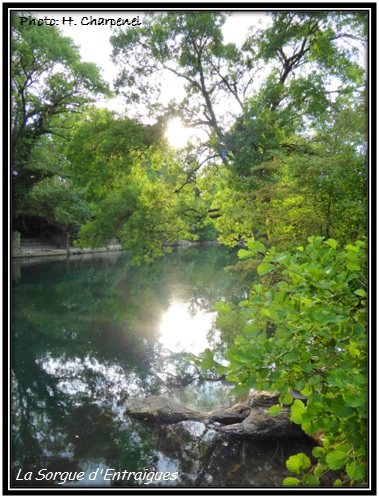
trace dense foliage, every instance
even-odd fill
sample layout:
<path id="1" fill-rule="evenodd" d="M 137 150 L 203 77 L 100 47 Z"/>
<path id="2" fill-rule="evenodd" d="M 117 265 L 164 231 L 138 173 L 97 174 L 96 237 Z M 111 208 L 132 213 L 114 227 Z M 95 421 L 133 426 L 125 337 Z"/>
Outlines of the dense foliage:
<path id="1" fill-rule="evenodd" d="M 24 217 L 33 216 L 30 211 L 34 196 L 29 197 L 31 190 L 43 180 L 50 178 L 58 178 L 63 176 L 64 157 L 59 147 L 62 141 L 67 140 L 74 115 L 82 111 L 86 104 L 93 102 L 96 96 L 110 94 L 107 84 L 101 78 L 99 68 L 94 64 L 82 62 L 78 50 L 71 39 L 62 35 L 56 27 L 44 25 L 36 27 L 27 23 L 21 25 L 19 17 L 23 14 L 14 11 L 11 16 L 11 56 L 12 60 L 11 69 L 12 112 L 11 121 L 11 165 L 13 221 L 18 228 L 22 229 Z M 34 206 L 34 213 L 40 208 L 39 218 L 44 219 L 41 208 L 37 202 Z M 25 14 L 29 19 L 34 16 Z"/>
<path id="2" fill-rule="evenodd" d="M 256 258 L 264 254 L 257 270 L 262 279 L 253 286 L 247 299 L 240 303 L 242 324 L 233 347 L 225 354 L 229 361 L 228 366 L 218 366 L 218 373 L 227 375 L 228 380 L 236 382 L 240 391 L 251 388 L 280 393 L 279 404 L 269 409 L 273 417 L 286 405 L 291 405 L 291 421 L 301 425 L 306 434 L 317 436 L 322 446 L 314 448 L 313 454 L 319 461 L 315 464 L 302 454 L 292 457 L 287 462 L 288 469 L 301 475 L 301 480 L 295 477 L 286 479 L 284 485 L 319 485 L 325 472 L 344 469 L 344 478 L 335 480 L 335 485 L 363 485 L 366 481 L 367 410 L 367 315 L 366 304 L 367 290 L 365 242 L 360 240 L 341 249 L 333 238 L 323 241 L 321 237 L 309 237 L 307 245 L 298 247 L 293 251 L 280 252 L 273 247 L 267 251 L 264 245 L 257 241 L 248 244 L 249 250 L 239 250 L 240 258 Z M 224 302 L 218 302 L 217 307 L 221 321 L 230 314 L 230 306 Z M 217 364 L 207 353 L 204 362 L 199 363 L 208 368 Z M 293 391 L 298 391 L 307 398 L 306 403 L 292 397 Z"/>
<path id="3" fill-rule="evenodd" d="M 126 112 L 112 115 L 109 111 L 85 111 L 97 95 L 109 93 L 96 67 L 81 61 L 76 46 L 55 27 L 20 24 L 16 12 L 12 17 L 12 174 L 13 216 L 16 227 L 23 232 L 26 217 L 63 227 L 71 224 L 59 222 L 51 209 L 38 215 L 38 191 L 63 180 L 62 192 L 81 198 L 92 218 L 83 212 L 72 235 L 82 226 L 80 244 L 97 246 L 117 237 L 125 247 L 153 257 L 163 254 L 171 243 L 184 238 L 209 237 L 231 246 L 257 235 L 282 248 L 290 248 L 315 233 L 346 243 L 366 232 L 366 124 L 365 73 L 359 58 L 365 43 L 367 19 L 364 13 L 340 12 L 272 12 L 262 28 L 256 22 L 241 46 L 223 41 L 223 28 L 230 15 L 220 12 L 169 12 L 163 15 L 147 12 L 139 29 L 118 30 L 111 38 L 114 59 L 120 70 L 115 86 L 119 94 L 125 96 Z M 172 116 L 179 116 L 185 125 L 204 130 L 203 138 L 180 151 L 170 149 L 164 139 L 165 126 Z M 166 102 L 158 97 L 169 77 L 183 85 L 184 96 Z M 144 232 L 150 235 L 144 248 L 139 243 Z M 60 210 L 73 218 L 77 214 L 67 212 L 68 203 Z M 142 124 L 147 111 L 150 116 L 150 125 Z M 137 121 L 133 108 L 142 114 Z"/>
<path id="4" fill-rule="evenodd" d="M 92 207 L 95 218 L 83 226 L 79 235 L 79 244 L 88 247 L 101 247 L 115 236 L 133 255 L 133 262 L 148 261 L 169 251 L 171 245 L 182 239 L 194 240 L 198 238 L 197 229 L 203 228 L 203 203 L 196 193 L 194 182 L 190 180 L 186 164 L 162 141 L 160 126 L 144 126 L 134 120 L 114 116 L 109 110 L 93 110 L 77 125 L 74 135 L 67 148 L 67 156 L 69 160 L 69 171 L 75 183 L 85 190 L 85 198 Z"/>

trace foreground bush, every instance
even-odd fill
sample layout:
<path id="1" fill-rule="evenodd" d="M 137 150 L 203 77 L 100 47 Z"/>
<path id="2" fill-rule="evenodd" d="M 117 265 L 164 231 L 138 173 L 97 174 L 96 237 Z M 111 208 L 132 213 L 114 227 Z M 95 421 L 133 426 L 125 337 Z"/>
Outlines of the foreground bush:
<path id="1" fill-rule="evenodd" d="M 286 466 L 298 477 L 287 477 L 282 484 L 286 486 L 319 486 L 328 472 L 337 470 L 342 479 L 334 479 L 334 486 L 363 486 L 366 482 L 367 407 L 366 258 L 365 241 L 358 241 L 341 249 L 333 238 L 325 241 L 320 237 L 309 237 L 307 247 L 297 247 L 294 252 L 278 252 L 272 247 L 268 252 L 262 243 L 255 241 L 248 244 L 248 249 L 239 250 L 239 258 L 264 256 L 257 273 L 262 276 L 260 283 L 254 285 L 247 300 L 241 303 L 245 326 L 226 355 L 229 362 L 228 366 L 218 366 L 218 373 L 226 375 L 228 380 L 237 383 L 237 390 L 253 389 L 280 392 L 279 404 L 270 408 L 271 416 L 278 414 L 284 405 L 291 405 L 291 421 L 301 425 L 304 432 L 317 438 L 321 445 L 313 448 L 314 464 L 304 453 L 289 457 Z M 224 303 L 217 303 L 219 316 L 228 315 L 228 306 Z M 306 403 L 298 399 L 294 400 L 291 394 L 293 390 L 300 391 L 307 399 Z M 207 367 L 213 361 L 208 352 L 204 359 Z"/>

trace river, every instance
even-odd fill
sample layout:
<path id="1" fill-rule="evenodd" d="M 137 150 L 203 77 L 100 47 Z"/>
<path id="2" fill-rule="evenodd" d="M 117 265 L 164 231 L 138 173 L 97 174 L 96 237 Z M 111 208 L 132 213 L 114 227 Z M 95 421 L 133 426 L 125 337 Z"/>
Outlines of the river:
<path id="1" fill-rule="evenodd" d="M 237 302 L 247 295 L 232 272 L 222 270 L 237 261 L 236 251 L 220 247 L 191 247 L 176 252 L 148 265 L 131 266 L 127 253 L 110 253 L 13 261 L 11 358 L 12 362 L 12 487 L 143 487 L 254 488 L 279 487 L 286 476 L 285 460 L 292 454 L 302 451 L 309 454 L 312 444 L 307 440 L 262 442 L 237 440 L 208 429 L 200 422 L 184 422 L 173 425 L 156 425 L 132 420 L 124 412 L 129 398 L 163 393 L 193 409 L 211 410 L 232 405 L 237 399 L 230 384 L 212 381 L 202 381 L 186 359 L 188 353 L 197 354 L 207 347 L 222 349 L 223 345 L 215 323 L 214 301 L 233 299 Z"/>

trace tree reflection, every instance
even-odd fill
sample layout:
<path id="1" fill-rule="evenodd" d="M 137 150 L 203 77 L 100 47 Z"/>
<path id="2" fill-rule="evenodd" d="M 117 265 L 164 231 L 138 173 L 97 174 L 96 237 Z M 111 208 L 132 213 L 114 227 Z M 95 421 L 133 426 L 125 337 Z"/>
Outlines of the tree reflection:
<path id="1" fill-rule="evenodd" d="M 194 314 L 197 310 L 213 312 L 213 302 L 222 299 L 227 300 L 236 289 L 237 281 L 223 271 L 223 267 L 236 261 L 234 253 L 224 248 L 192 248 L 176 253 L 150 265 L 132 268 L 126 254 L 107 254 L 49 261 L 17 262 L 17 272 L 12 291 L 12 444 L 13 484 L 25 486 L 54 485 L 45 481 L 15 482 L 18 469 L 31 470 L 41 468 L 62 471 L 85 471 L 99 464 L 121 470 L 138 471 L 146 468 L 166 471 L 167 464 L 179 471 L 181 476 L 180 486 L 215 484 L 233 485 L 234 478 L 228 483 L 224 470 L 234 462 L 230 455 L 223 457 L 225 451 L 219 436 L 202 428 L 181 424 L 174 426 L 154 426 L 132 421 L 125 415 L 125 406 L 129 397 L 168 393 L 175 398 L 180 391 L 185 402 L 196 404 L 194 397 L 203 392 L 203 400 L 213 403 L 228 403 L 223 394 L 212 398 L 211 388 L 190 387 L 198 373 L 186 361 L 186 354 L 168 352 L 158 341 L 160 321 L 174 296 L 186 302 Z M 111 486 L 131 486 L 139 483 L 114 481 Z M 178 323 L 178 335 L 182 329 Z"/>

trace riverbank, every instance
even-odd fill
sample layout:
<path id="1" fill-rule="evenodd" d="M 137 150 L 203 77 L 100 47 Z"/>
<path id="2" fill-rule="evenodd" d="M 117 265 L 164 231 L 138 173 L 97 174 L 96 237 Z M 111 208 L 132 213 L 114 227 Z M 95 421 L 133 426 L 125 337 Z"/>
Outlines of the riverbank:
<path id="1" fill-rule="evenodd" d="M 12 252 L 12 257 L 15 258 L 46 257 L 51 256 L 68 255 L 67 249 L 60 249 L 50 246 L 36 246 L 23 246 L 17 249 Z M 122 251 L 122 246 L 118 244 L 114 244 L 106 247 L 95 249 L 86 248 L 82 249 L 71 247 L 69 253 L 71 255 L 75 255 L 95 253 Z"/>
<path id="2" fill-rule="evenodd" d="M 20 247 L 12 250 L 12 258 L 29 258 L 68 255 L 67 249 L 61 249 L 51 245 L 46 245 L 34 243 L 27 244 L 29 243 L 22 242 Z M 69 255 L 75 255 L 121 251 L 124 250 L 120 244 L 111 244 L 105 247 L 95 249 L 87 248 L 82 249 L 74 247 L 70 247 Z M 217 241 L 196 242 L 192 241 L 190 242 L 181 240 L 171 246 L 174 249 L 180 249 L 194 246 L 205 245 L 218 245 Z"/>

